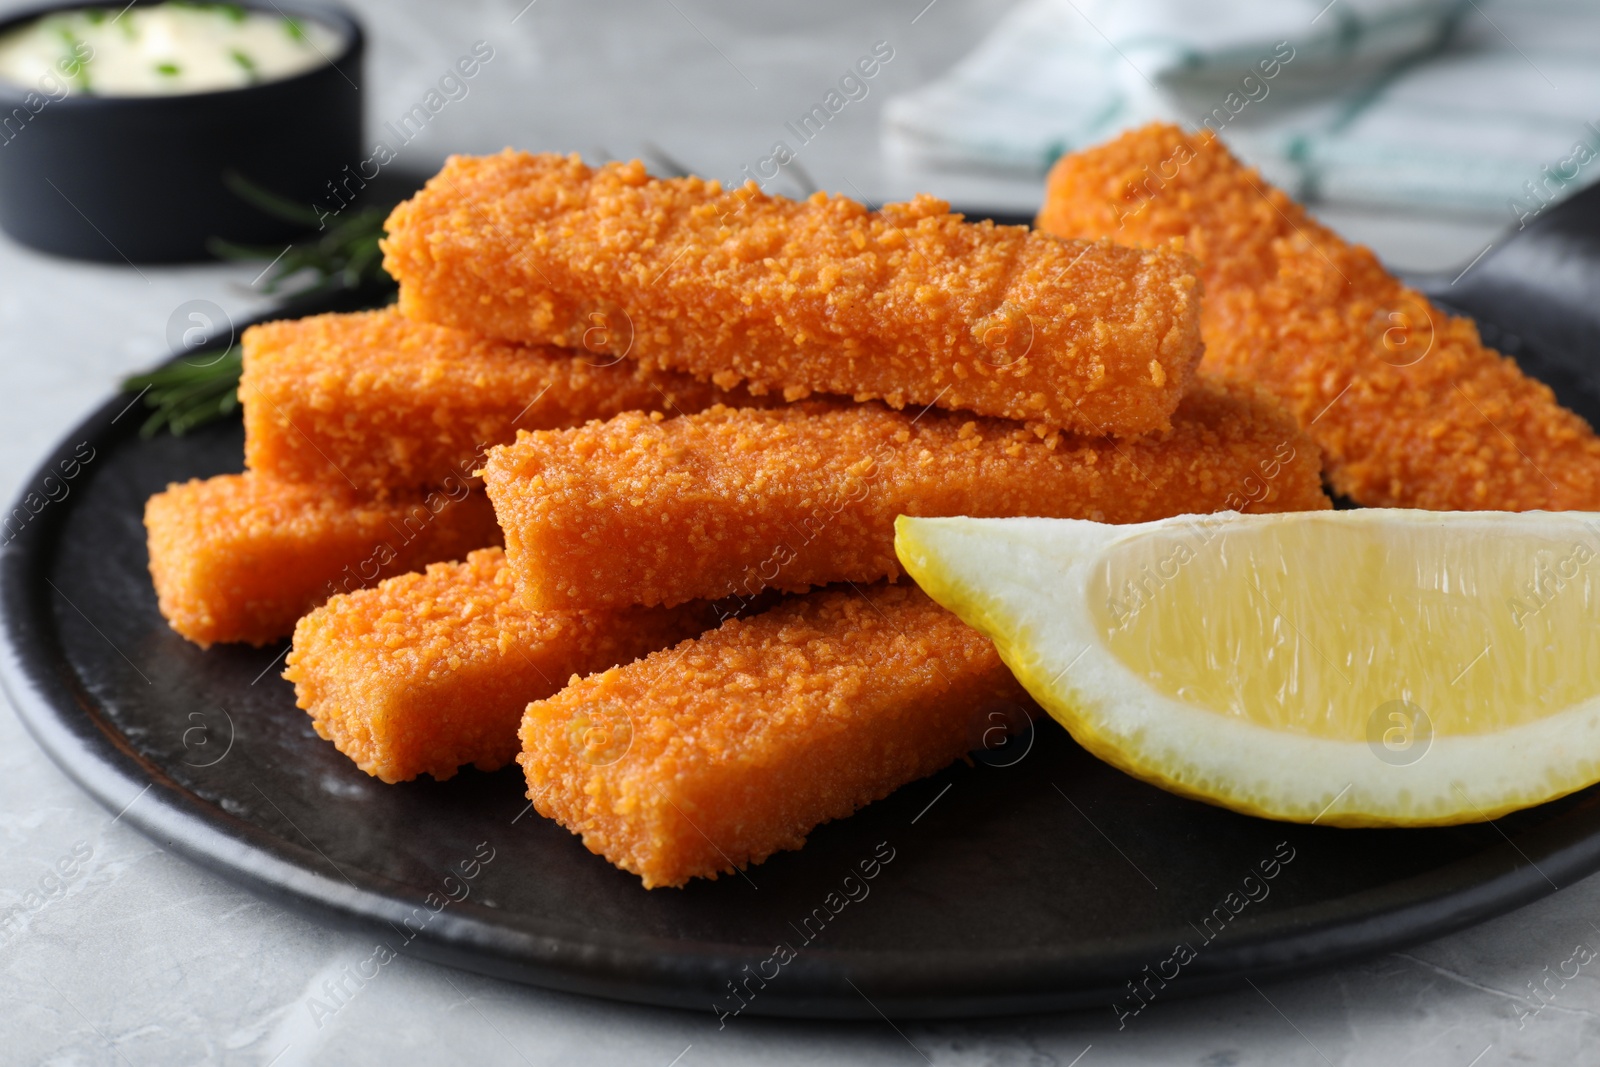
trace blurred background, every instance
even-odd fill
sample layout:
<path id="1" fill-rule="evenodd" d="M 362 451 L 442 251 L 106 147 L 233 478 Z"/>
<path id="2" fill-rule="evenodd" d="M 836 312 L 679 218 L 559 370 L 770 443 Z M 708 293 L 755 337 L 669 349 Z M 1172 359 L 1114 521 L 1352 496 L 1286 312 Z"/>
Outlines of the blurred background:
<path id="1" fill-rule="evenodd" d="M 374 134 L 411 108 L 474 39 L 496 49 L 467 99 L 451 103 L 396 161 L 407 170 L 429 173 L 447 153 L 517 148 L 581 152 L 589 159 L 669 156 L 696 172 L 728 181 L 752 174 L 775 192 L 800 192 L 809 184 L 878 202 L 928 191 L 969 209 L 1031 214 L 1038 207 L 1044 171 L 1055 155 L 1156 118 L 1216 129 L 1269 179 L 1319 207 L 1320 216 L 1402 269 L 1442 269 L 1464 263 L 1497 233 L 1546 201 L 1566 195 L 1600 175 L 1573 152 L 1578 143 L 1600 153 L 1600 11 L 1583 0 L 1247 0 L 1231 3 L 1076 0 L 915 0 L 867 5 L 828 0 L 799 7 L 677 0 L 538 1 L 530 5 L 358 3 L 372 38 L 365 114 Z M 893 57 L 820 127 L 801 124 L 875 46 Z M 797 162 L 769 181 L 759 164 L 786 145 Z"/>

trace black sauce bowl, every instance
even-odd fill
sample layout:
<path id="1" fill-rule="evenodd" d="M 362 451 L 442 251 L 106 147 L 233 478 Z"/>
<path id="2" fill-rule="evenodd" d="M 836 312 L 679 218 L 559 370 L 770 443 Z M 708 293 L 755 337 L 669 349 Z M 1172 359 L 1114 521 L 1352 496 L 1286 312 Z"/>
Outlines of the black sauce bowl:
<path id="1" fill-rule="evenodd" d="M 52 100 L 34 88 L 0 81 L 0 228 L 23 245 L 70 258 L 131 263 L 180 262 L 208 258 L 212 238 L 243 244 L 272 244 L 290 240 L 308 227 L 266 212 L 239 195 L 239 179 L 310 210 L 345 167 L 361 159 L 363 35 L 359 23 L 345 10 L 321 5 L 246 1 L 245 8 L 317 22 L 340 32 L 342 41 L 327 63 L 292 77 L 231 89 L 158 96 L 68 96 Z M 97 6 L 92 0 L 32 7 L 0 19 L 0 34 L 51 12 Z"/>

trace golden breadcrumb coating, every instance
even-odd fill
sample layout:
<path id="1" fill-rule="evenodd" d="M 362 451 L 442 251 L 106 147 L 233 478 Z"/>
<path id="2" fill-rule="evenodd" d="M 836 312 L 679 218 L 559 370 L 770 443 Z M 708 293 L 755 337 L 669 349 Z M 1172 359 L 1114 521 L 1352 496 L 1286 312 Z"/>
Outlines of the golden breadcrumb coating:
<path id="1" fill-rule="evenodd" d="M 808 833 L 945 766 L 978 745 L 976 735 L 997 710 L 1032 707 L 989 641 L 910 585 L 816 592 L 618 668 L 577 680 L 555 696 L 529 705 L 521 726 L 521 762 L 535 809 L 581 836 L 586 847 L 655 888 L 746 868 L 781 850 L 801 848 Z"/>
<path id="2" fill-rule="evenodd" d="M 1546 386 L 1525 376 L 1512 361 L 1484 345 L 1471 321 L 1448 315 L 1386 272 L 1368 249 L 1347 243 L 1233 157 L 1208 132 L 1186 137 L 1176 126 L 1154 125 L 1061 159 L 1052 171 L 1038 225 L 1053 234 L 1162 246 L 1175 239 L 1202 261 L 1206 296 L 1202 317 L 1208 371 L 1260 384 L 1283 400 L 1323 449 L 1333 488 L 1361 504 L 1435 509 L 1600 510 L 1600 440 L 1581 418 L 1560 406 Z"/>
<path id="3" fill-rule="evenodd" d="M 440 559 L 459 559 L 473 549 L 501 542 L 491 507 L 481 490 L 468 491 L 464 483 L 383 503 L 365 502 L 326 486 L 288 482 L 251 472 L 173 484 L 147 501 L 144 515 L 152 576 L 163 616 L 176 631 L 204 648 L 214 642 L 268 643 L 290 634 L 300 616 L 335 593 L 348 592 Z"/>
<path id="4" fill-rule="evenodd" d="M 1121 523 L 1226 509 L 1301 510 L 1330 507 L 1320 483 L 1317 450 L 1275 402 L 1247 387 L 1201 382 L 1179 408 L 1170 431 L 1133 440 L 1036 435 L 1014 423 L 933 411 L 916 416 L 870 404 L 839 408 L 802 404 L 779 410 L 719 409 L 669 420 L 633 413 L 574 429 L 520 434 L 515 443 L 490 450 L 484 480 L 504 533 L 508 558 L 528 606 L 541 609 L 666 603 L 749 595 L 765 587 L 793 591 L 840 581 L 870 582 L 899 575 L 892 526 L 897 515 L 1074 517 Z"/>
<path id="5" fill-rule="evenodd" d="M 554 695 L 573 676 L 598 672 L 699 634 L 715 621 L 705 605 L 606 612 L 529 612 L 516 603 L 501 549 L 473 551 L 463 563 L 432 563 L 425 571 L 389 578 L 375 587 L 334 597 L 299 620 L 283 676 L 294 683 L 299 706 L 311 714 L 316 731 L 368 773 L 393 784 L 426 773 L 442 781 L 468 763 L 488 772 L 510 763 L 520 749 L 518 727 L 528 702 Z"/>
<path id="6" fill-rule="evenodd" d="M 616 357 L 547 346 L 527 346 L 478 338 L 449 328 L 409 320 L 390 309 L 350 314 L 329 314 L 252 326 L 243 335 L 243 373 L 239 389 L 246 426 L 246 465 L 251 469 L 289 480 L 343 484 L 368 494 L 436 486 L 477 467 L 484 446 L 511 441 L 516 430 L 564 427 L 630 410 L 658 410 L 670 415 L 699 410 L 718 402 L 739 406 L 757 402 L 742 390 L 732 394 L 683 374 L 653 370 Z"/>
<path id="7" fill-rule="evenodd" d="M 590 169 L 578 158 L 507 151 L 492 157 L 452 157 L 418 195 L 397 207 L 387 222 L 384 266 L 401 284 L 400 307 L 406 315 L 490 336 L 573 347 L 598 344 L 650 365 L 686 371 L 729 387 L 746 380 L 753 392 L 780 391 L 793 400 L 815 391 L 886 400 L 892 407 L 935 405 L 1093 433 L 1131 434 L 1164 429 L 1199 359 L 1199 293 L 1191 260 L 1181 254 L 1057 240 L 1021 227 L 966 222 L 928 195 L 875 212 L 852 200 L 820 193 L 800 202 L 693 178 L 653 180 L 638 161 Z"/>

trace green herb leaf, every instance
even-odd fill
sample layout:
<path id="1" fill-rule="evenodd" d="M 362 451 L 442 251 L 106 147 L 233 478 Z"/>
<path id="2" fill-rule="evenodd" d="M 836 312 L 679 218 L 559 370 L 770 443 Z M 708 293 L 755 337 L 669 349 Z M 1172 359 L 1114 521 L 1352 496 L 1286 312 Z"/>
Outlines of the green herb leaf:
<path id="1" fill-rule="evenodd" d="M 379 243 L 388 211 L 378 208 L 368 208 L 343 214 L 318 237 L 295 243 L 286 249 L 239 245 L 215 238 L 207 245 L 213 253 L 224 259 L 277 259 L 261 289 L 269 293 L 291 292 L 296 296 L 323 294 L 349 289 L 371 289 L 376 296 L 395 288 L 395 283 L 382 269 Z"/>
<path id="2" fill-rule="evenodd" d="M 165 76 L 177 76 L 180 72 L 180 68 L 176 63 L 168 62 L 163 62 L 155 64 L 155 70 L 159 73 Z"/>
<path id="3" fill-rule="evenodd" d="M 164 429 L 177 436 L 223 417 L 238 406 L 237 388 L 242 368 L 242 357 L 238 346 L 234 345 L 214 356 L 196 356 L 146 374 L 130 376 L 121 383 L 124 391 L 143 392 L 145 405 L 153 410 L 140 429 L 141 437 L 150 438 Z"/>

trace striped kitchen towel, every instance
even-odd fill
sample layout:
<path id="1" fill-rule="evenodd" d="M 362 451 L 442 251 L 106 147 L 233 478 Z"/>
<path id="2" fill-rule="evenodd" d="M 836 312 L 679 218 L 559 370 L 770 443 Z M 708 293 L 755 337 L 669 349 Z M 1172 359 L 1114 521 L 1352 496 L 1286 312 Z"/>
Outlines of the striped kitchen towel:
<path id="1" fill-rule="evenodd" d="M 1600 176 L 1600 4 L 1587 0 L 1246 0 L 1230 3 L 1173 0 L 1023 0 L 970 55 L 937 81 L 885 104 L 885 148 L 890 157 L 916 167 L 961 167 L 1039 174 L 1061 153 L 1105 140 L 1124 129 L 1160 118 L 1213 129 L 1268 178 L 1304 200 L 1366 203 L 1524 218 Z"/>

